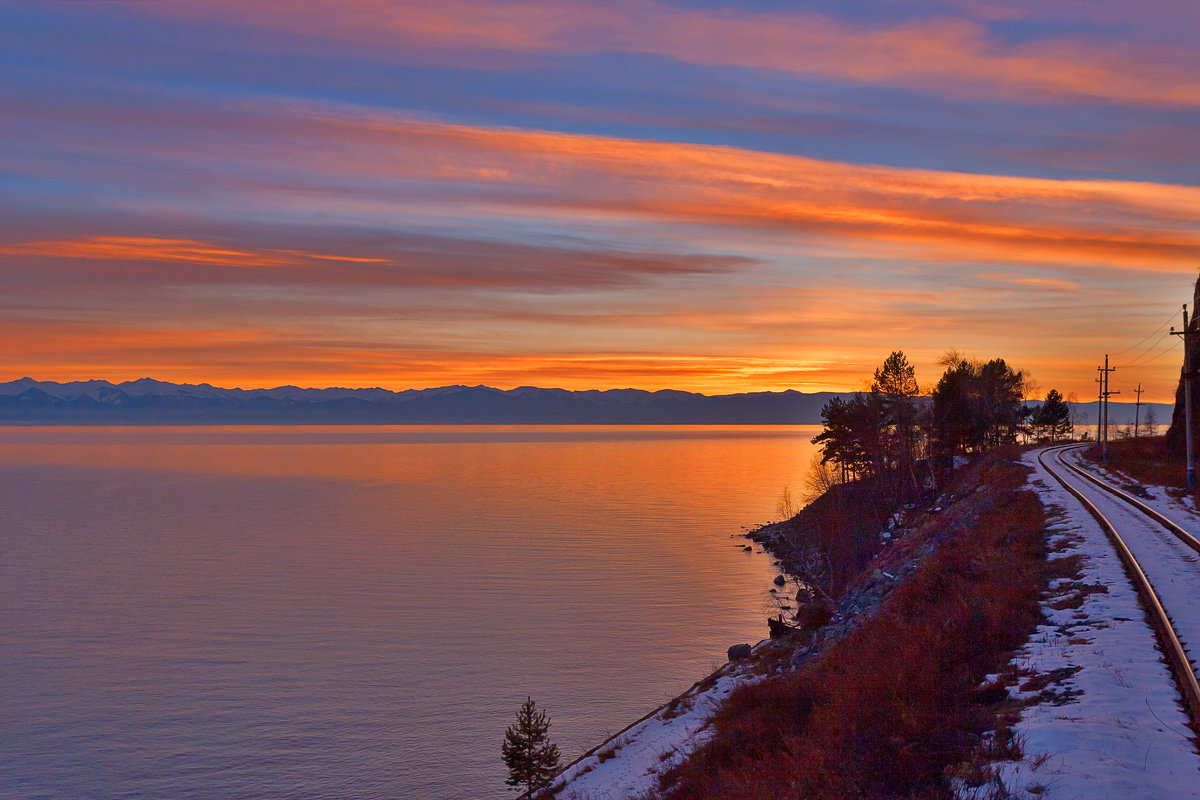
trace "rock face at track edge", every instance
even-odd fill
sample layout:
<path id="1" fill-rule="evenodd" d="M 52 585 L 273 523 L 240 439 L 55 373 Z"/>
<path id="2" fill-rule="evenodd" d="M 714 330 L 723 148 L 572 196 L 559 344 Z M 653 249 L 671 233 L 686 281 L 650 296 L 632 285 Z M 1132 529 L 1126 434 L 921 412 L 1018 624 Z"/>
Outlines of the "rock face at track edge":
<path id="1" fill-rule="evenodd" d="M 1168 453 L 1178 456 L 1183 455 L 1186 449 L 1185 420 L 1185 390 L 1187 385 L 1183 378 L 1183 371 L 1181 366 L 1181 373 L 1175 396 L 1175 405 L 1170 426 L 1166 434 Z M 1200 277 L 1195 285 L 1188 328 L 1190 333 L 1200 332 L 1200 316 L 1196 313 L 1200 308 Z M 1194 372 L 1200 369 L 1200 335 L 1194 336 L 1185 336 L 1188 353 L 1188 360 Z M 1193 431 L 1197 441 L 1200 441 L 1200 408 L 1197 404 L 1200 399 L 1192 387 L 1193 415 Z"/>

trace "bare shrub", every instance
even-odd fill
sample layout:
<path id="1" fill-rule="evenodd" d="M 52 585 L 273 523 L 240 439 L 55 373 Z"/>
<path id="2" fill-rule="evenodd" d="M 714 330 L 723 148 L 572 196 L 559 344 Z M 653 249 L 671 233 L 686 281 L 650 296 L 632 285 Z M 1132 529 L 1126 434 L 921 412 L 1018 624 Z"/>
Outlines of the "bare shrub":
<path id="1" fill-rule="evenodd" d="M 776 507 L 776 511 L 780 520 L 787 520 L 792 518 L 800 511 L 801 507 L 793 497 L 789 486 L 785 485 L 777 502 Z"/>
<path id="2" fill-rule="evenodd" d="M 840 471 L 830 463 L 822 463 L 821 455 L 813 454 L 804 481 L 804 489 L 801 497 L 806 504 L 812 502 L 841 482 Z"/>

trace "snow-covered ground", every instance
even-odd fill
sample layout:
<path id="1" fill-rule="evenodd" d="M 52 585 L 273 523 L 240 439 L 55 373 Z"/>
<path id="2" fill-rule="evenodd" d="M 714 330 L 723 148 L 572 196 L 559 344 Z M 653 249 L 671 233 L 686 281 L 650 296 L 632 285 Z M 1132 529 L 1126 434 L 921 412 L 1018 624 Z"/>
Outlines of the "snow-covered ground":
<path id="1" fill-rule="evenodd" d="M 1200 536 L 1200 517 L 1197 513 L 1192 498 L 1175 496 L 1164 487 L 1148 485 L 1142 487 L 1148 496 L 1138 496 L 1139 500 L 1162 514 L 1194 535 Z M 1121 488 L 1130 481 L 1126 477 L 1097 465 L 1096 462 L 1084 458 L 1081 450 L 1077 449 L 1066 452 L 1065 459 L 1116 487 Z"/>
<path id="2" fill-rule="evenodd" d="M 1042 700 L 1025 708 L 1015 728 L 1027 754 L 1022 761 L 997 763 L 1004 785 L 1017 797 L 1153 799 L 1200 797 L 1200 758 L 1194 749 L 1175 685 L 1157 650 L 1154 637 L 1119 560 L 1098 524 L 1037 462 L 1035 452 L 1024 459 L 1035 471 L 1030 481 L 1051 513 L 1053 558 L 1080 556 L 1080 572 L 1075 579 L 1058 581 L 1044 604 L 1047 619 L 1009 665 L 1023 678 L 1012 691 L 1016 697 Z M 1137 555 L 1155 561 L 1147 573 L 1178 557 L 1167 550 Z M 1188 564 L 1198 589 L 1200 594 L 1200 571 Z M 1169 516 L 1178 517 L 1182 508 L 1177 506 Z"/>
<path id="3" fill-rule="evenodd" d="M 1120 561 L 1098 524 L 1037 462 L 1033 452 L 1024 461 L 1035 469 L 1030 482 L 1050 511 L 1052 558 L 1079 557 L 1079 574 L 1057 582 L 1043 602 L 1046 620 L 1005 670 L 1019 676 L 1009 693 L 1029 702 L 1014 728 L 1026 755 L 1020 762 L 997 762 L 994 766 L 1007 791 L 1019 798 L 1150 800 L 1200 797 L 1200 757 L 1195 750 L 1176 688 Z M 758 679 L 747 667 L 733 664 L 713 681 L 705 682 L 610 740 L 565 771 L 561 800 L 627 800 L 649 794 L 661 773 L 684 758 L 709 737 L 708 722 L 722 701 L 740 684 Z M 1125 532 L 1150 576 L 1161 575 L 1163 604 L 1183 611 L 1190 620 L 1176 620 L 1177 628 L 1195 631 L 1189 638 L 1200 647 L 1200 559 L 1143 523 L 1139 531 L 1132 520 L 1115 519 L 1124 509 L 1101 508 Z M 1145 501 L 1187 529 L 1200 533 L 1200 517 L 1188 503 L 1169 496 L 1162 488 L 1146 487 L 1154 498 Z M 995 798 L 995 786 L 962 787 L 962 798 Z"/>
<path id="4" fill-rule="evenodd" d="M 757 679 L 743 663 L 730 663 L 713 683 L 702 682 L 677 699 L 608 741 L 564 771 L 565 788 L 558 796 L 559 800 L 625 800 L 643 795 L 655 787 L 660 774 L 680 761 L 710 737 L 708 722 L 724 699 L 738 686 Z M 756 648 L 768 646 L 769 642 L 761 642 Z"/>
<path id="5" fill-rule="evenodd" d="M 1152 584 L 1188 654 L 1194 667 L 1200 664 L 1200 555 L 1160 525 L 1148 522 L 1125 503 L 1106 494 L 1098 494 L 1094 500 L 1100 510 L 1115 525 Z M 1140 501 L 1162 514 L 1193 535 L 1200 535 L 1200 518 L 1192 509 L 1190 499 L 1173 496 L 1160 487 L 1141 487 L 1150 497 L 1137 497 Z M 1092 469 L 1093 473 L 1119 488 L 1125 482 L 1104 470 Z M 1095 467 L 1094 463 L 1081 459 L 1077 450 L 1066 457 L 1082 468 Z"/>

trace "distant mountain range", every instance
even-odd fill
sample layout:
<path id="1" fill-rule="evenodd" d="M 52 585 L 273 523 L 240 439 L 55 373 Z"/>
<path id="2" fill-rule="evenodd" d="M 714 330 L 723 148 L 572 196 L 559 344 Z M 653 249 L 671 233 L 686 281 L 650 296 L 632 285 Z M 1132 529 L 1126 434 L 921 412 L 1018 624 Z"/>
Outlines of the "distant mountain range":
<path id="1" fill-rule="evenodd" d="M 175 384 L 147 378 L 116 384 L 101 380 L 60 383 L 23 379 L 0 384 L 0 425 L 333 424 L 821 424 L 820 409 L 831 397 L 848 397 L 851 393 L 756 392 L 713 396 L 672 390 L 650 391 L 631 389 L 574 391 L 529 387 L 501 390 L 484 386 L 452 386 L 395 392 L 379 388 L 364 389 L 279 387 L 270 389 L 225 389 L 206 384 Z M 1111 403 L 1110 423 L 1121 424 L 1133 417 L 1133 404 Z M 1077 405 L 1078 422 L 1094 424 L 1096 403 Z M 1160 426 L 1169 423 L 1172 405 L 1153 403 Z"/>
<path id="2" fill-rule="evenodd" d="M 529 387 L 501 390 L 484 386 L 452 386 L 395 392 L 378 388 L 365 389 L 280 387 L 269 389 L 226 389 L 204 384 L 173 384 L 147 378 L 116 384 L 100 380 L 60 383 L 22 379 L 0 385 L 0 424 L 658 424 L 819 424 L 821 406 L 836 393 L 764 392 L 712 396 L 672 390 L 652 391 L 629 389 L 574 391 Z"/>
<path id="3" fill-rule="evenodd" d="M 1136 414 L 1139 423 L 1145 423 L 1148 408 L 1153 408 L 1158 432 L 1163 433 L 1171 422 L 1174 409 L 1174 404 L 1141 402 L 1140 409 L 1136 409 L 1135 403 L 1110 401 L 1109 415 L 1110 435 L 1114 426 L 1122 427 L 1133 422 Z M 1072 403 L 1075 415 L 1075 426 L 1081 430 L 1095 427 L 1098 417 L 1098 401 L 1092 401 L 1088 403 Z"/>

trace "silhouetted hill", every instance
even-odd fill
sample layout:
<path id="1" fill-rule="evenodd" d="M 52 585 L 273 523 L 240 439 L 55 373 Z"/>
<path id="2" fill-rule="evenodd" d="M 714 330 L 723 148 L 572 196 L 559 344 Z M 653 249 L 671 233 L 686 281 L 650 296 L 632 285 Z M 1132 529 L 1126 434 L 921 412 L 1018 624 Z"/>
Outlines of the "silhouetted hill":
<path id="1" fill-rule="evenodd" d="M 763 392 L 712 396 L 671 390 L 651 392 L 632 389 L 573 391 L 532 387 L 501 390 L 483 386 L 452 386 L 397 392 L 380 389 L 304 389 L 292 386 L 250 390 L 218 388 L 207 384 L 173 384 L 145 378 L 118 384 L 97 380 L 67 383 L 41 382 L 25 378 L 0 385 L 0 424 L 657 424 L 819 424 L 821 407 L 835 393 Z"/>
<path id="2" fill-rule="evenodd" d="M 366 389 L 278 387 L 270 389 L 226 389 L 204 384 L 174 384 L 145 378 L 118 384 L 97 380 L 61 383 L 22 379 L 0 385 L 0 424 L 457 424 L 821 424 L 820 409 L 831 396 L 849 397 L 849 393 L 760 392 L 712 396 L 672 390 L 648 391 L 629 389 L 572 391 L 529 387 L 501 390 L 484 386 L 451 386 L 395 392 L 379 388 Z M 1133 403 L 1113 403 L 1109 414 L 1112 425 L 1121 425 L 1134 418 Z M 1077 425 L 1095 424 L 1095 401 L 1076 405 Z M 1170 404 L 1142 404 L 1154 406 L 1160 425 L 1170 421 Z"/>

